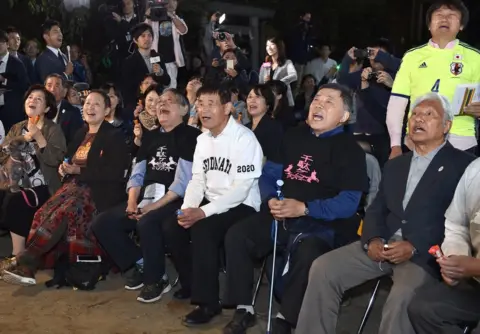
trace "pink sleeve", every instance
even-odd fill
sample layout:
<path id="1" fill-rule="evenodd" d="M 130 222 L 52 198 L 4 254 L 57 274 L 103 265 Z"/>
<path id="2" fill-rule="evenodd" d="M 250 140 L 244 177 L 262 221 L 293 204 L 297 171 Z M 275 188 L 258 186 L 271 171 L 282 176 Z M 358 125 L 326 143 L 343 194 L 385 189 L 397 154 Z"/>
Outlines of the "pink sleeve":
<path id="1" fill-rule="evenodd" d="M 408 98 L 392 95 L 390 98 L 387 109 L 386 123 L 390 137 L 391 147 L 397 146 L 401 146 L 401 141 L 403 122 L 405 111 L 409 101 Z"/>

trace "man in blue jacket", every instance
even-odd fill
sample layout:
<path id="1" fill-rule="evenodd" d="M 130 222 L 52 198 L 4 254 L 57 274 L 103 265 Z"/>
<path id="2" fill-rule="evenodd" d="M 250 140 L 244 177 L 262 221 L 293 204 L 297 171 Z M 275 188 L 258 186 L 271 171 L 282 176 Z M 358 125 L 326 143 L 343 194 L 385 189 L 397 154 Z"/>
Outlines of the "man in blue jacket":
<path id="1" fill-rule="evenodd" d="M 274 334 L 290 333 L 295 328 L 308 279 L 311 264 L 316 257 L 357 238 L 356 234 L 359 224 L 359 218 L 356 214 L 363 193 L 368 192 L 368 183 L 365 154 L 353 137 L 344 131 L 343 124 L 347 121 L 352 109 L 352 94 L 347 88 L 336 84 L 328 84 L 321 87 L 311 104 L 308 119 L 308 125 L 293 129 L 285 135 L 283 149 L 284 154 L 283 163 L 263 171 L 270 174 L 267 178 L 274 184 L 279 178 L 284 181 L 283 191 L 285 199 L 281 201 L 275 198 L 273 193 L 265 200 L 259 212 L 234 226 L 228 231 L 225 240 L 227 271 L 227 293 L 224 301 L 225 305 L 236 305 L 237 309 L 231 322 L 225 327 L 224 332 L 235 334 L 244 333 L 256 323 L 255 313 L 251 304 L 253 283 L 254 259 L 260 259 L 271 253 L 273 248 L 272 232 L 272 220 L 278 220 L 279 247 L 285 250 L 285 262 L 283 267 L 279 268 L 282 282 L 281 303 L 274 325 Z"/>

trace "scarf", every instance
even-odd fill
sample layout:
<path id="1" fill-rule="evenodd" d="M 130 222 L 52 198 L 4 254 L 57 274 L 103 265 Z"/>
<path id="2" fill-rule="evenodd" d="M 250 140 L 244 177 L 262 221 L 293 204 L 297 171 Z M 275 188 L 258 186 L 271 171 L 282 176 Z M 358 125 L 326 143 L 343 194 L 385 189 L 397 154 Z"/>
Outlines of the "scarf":
<path id="1" fill-rule="evenodd" d="M 153 116 L 149 114 L 145 111 L 142 111 L 139 115 L 139 119 L 141 123 L 146 129 L 150 131 L 155 129 L 158 128 L 158 120 L 156 116 Z"/>

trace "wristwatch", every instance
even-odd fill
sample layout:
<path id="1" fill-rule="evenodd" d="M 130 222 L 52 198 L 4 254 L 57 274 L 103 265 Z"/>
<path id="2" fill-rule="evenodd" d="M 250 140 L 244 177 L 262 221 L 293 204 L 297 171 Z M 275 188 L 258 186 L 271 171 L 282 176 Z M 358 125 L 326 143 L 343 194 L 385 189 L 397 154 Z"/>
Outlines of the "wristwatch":
<path id="1" fill-rule="evenodd" d="M 309 216 L 309 212 L 308 203 L 306 202 L 304 202 L 305 208 L 304 212 L 304 216 Z"/>

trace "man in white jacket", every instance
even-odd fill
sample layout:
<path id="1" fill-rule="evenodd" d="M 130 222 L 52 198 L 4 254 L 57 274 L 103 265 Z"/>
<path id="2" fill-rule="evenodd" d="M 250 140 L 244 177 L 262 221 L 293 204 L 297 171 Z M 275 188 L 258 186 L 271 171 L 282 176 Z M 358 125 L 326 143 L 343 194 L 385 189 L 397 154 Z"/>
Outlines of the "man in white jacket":
<path id="1" fill-rule="evenodd" d="M 192 326 L 207 323 L 222 311 L 219 301 L 219 286 L 218 282 L 220 247 L 229 228 L 243 219 L 259 211 L 261 202 L 258 180 L 261 174 L 263 155 L 262 149 L 253 132 L 237 122 L 229 115 L 232 107 L 229 91 L 205 86 L 197 92 L 198 99 L 196 106 L 202 126 L 209 130 L 198 137 L 192 165 L 192 178 L 187 188 L 182 207 L 173 221 L 167 223 L 165 227 L 165 240 L 177 270 L 182 288 L 174 294 L 177 299 L 191 298 L 192 303 L 199 306 L 184 318 L 183 323 L 188 326 Z"/>

